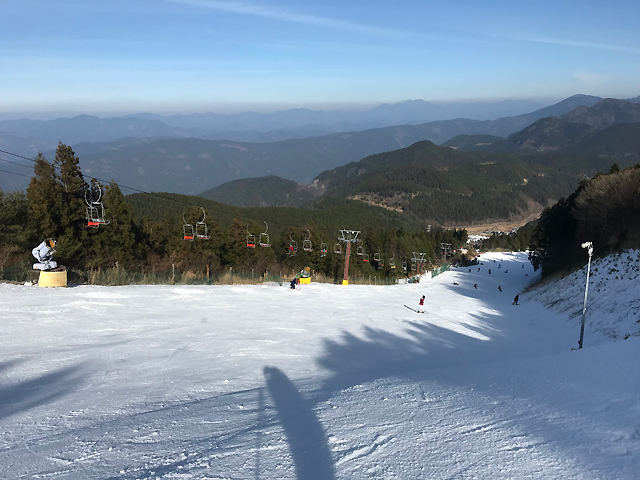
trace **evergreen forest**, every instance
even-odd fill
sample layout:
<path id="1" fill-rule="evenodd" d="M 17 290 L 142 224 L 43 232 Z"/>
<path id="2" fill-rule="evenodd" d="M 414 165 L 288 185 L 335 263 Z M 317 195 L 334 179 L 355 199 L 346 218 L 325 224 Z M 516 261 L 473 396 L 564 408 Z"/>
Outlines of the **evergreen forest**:
<path id="1" fill-rule="evenodd" d="M 79 165 L 79 159 L 71 147 L 60 143 L 51 162 L 40 153 L 34 161 L 34 176 L 25 192 L 0 192 L 0 278 L 22 281 L 34 260 L 30 255 L 31 249 L 48 237 L 57 240 L 54 260 L 68 268 L 78 283 L 95 277 L 95 272 L 115 270 L 147 274 L 147 280 L 161 274 L 174 280 L 178 274 L 182 281 L 202 281 L 229 273 L 260 276 L 288 276 L 307 267 L 328 279 L 337 281 L 342 278 L 346 246 L 337 240 L 341 229 L 360 231 L 359 242 L 352 246 L 349 275 L 380 279 L 410 275 L 413 252 L 425 253 L 425 268 L 442 262 L 440 243 L 451 244 L 454 250 L 465 244 L 468 235 L 465 230 L 432 229 L 415 216 L 368 206 L 360 202 L 344 200 L 322 210 L 287 208 L 237 208 L 198 197 L 161 193 L 137 193 L 124 196 L 115 180 L 107 184 L 84 176 Z M 87 229 L 87 205 L 104 205 L 104 218 L 109 224 Z M 183 239 L 190 233 L 200 233 L 203 238 Z M 260 239 L 270 245 L 261 248 Z M 407 273 L 400 267 L 407 261 Z"/>
<path id="2" fill-rule="evenodd" d="M 567 273 L 586 264 L 588 255 L 585 249 L 580 246 L 585 242 L 593 242 L 594 256 L 603 256 L 630 248 L 640 248 L 640 164 L 622 169 L 615 163 L 607 173 L 599 173 L 592 178 L 582 181 L 576 191 L 566 198 L 562 198 L 553 206 L 544 210 L 532 235 L 530 247 L 530 259 L 535 268 L 541 268 L 543 276 Z"/>

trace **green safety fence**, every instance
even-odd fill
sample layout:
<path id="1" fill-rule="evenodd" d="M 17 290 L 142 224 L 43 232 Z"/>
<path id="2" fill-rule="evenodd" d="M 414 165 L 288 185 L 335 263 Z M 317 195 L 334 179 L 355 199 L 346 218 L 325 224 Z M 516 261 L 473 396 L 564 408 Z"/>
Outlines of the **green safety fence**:
<path id="1" fill-rule="evenodd" d="M 444 263 L 444 264 L 439 267 L 438 267 L 431 271 L 431 278 L 433 278 L 447 271 L 450 271 L 450 264 L 446 263 Z"/>

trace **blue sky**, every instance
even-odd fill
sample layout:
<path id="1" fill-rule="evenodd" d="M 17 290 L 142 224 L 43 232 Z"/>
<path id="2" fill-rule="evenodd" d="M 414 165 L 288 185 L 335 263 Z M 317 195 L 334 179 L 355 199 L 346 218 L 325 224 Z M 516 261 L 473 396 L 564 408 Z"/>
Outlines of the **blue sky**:
<path id="1" fill-rule="evenodd" d="M 579 2 L 547 1 L 399 1 L 391 2 L 360 1 L 204 0 L 100 0 L 12 1 L 0 0 L 3 27 L 0 33 L 0 112 L 41 112 L 45 111 L 182 113 L 212 111 L 224 113 L 251 109 L 261 111 L 302 106 L 313 108 L 343 108 L 420 98 L 429 101 L 488 100 L 532 98 L 564 98 L 577 93 L 623 98 L 640 95 L 640 1 L 607 2 L 584 0 Z"/>

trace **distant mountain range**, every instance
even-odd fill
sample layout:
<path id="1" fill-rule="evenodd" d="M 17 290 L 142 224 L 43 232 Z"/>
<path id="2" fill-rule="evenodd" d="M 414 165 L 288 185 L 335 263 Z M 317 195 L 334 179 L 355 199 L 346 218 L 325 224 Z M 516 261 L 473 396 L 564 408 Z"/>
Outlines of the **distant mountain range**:
<path id="1" fill-rule="evenodd" d="M 270 199 L 276 199 L 274 205 L 282 205 L 282 199 L 288 199 L 287 206 L 310 207 L 321 210 L 352 202 L 405 213 L 431 224 L 457 225 L 502 220 L 520 220 L 540 213 L 544 207 L 571 193 L 582 179 L 590 177 L 599 171 L 608 170 L 614 162 L 626 168 L 634 159 L 561 151 L 542 154 L 502 154 L 482 152 L 463 152 L 422 141 L 402 149 L 374 155 L 321 173 L 310 186 L 304 186 L 308 196 L 297 196 L 300 186 L 274 177 L 268 177 L 237 181 L 222 185 L 201 194 L 204 198 L 221 199 L 243 206 L 268 206 Z"/>
<path id="2" fill-rule="evenodd" d="M 500 153 L 509 152 L 555 151 L 564 149 L 574 152 L 593 153 L 597 152 L 602 155 L 639 156 L 638 141 L 635 133 L 640 125 L 640 103 L 614 99 L 604 99 L 591 106 L 580 106 L 563 115 L 544 118 L 537 121 L 520 131 L 512 134 L 506 138 L 484 135 L 459 135 L 442 144 L 463 151 L 480 151 Z"/>
<path id="3" fill-rule="evenodd" d="M 50 142 L 59 136 L 80 139 L 84 135 L 90 137 L 93 142 L 71 143 L 81 160 L 81 166 L 86 174 L 147 190 L 195 194 L 233 180 L 273 175 L 302 183 L 310 183 L 319 173 L 377 153 L 395 150 L 425 139 L 439 144 L 461 134 L 476 134 L 506 136 L 520 130 L 545 117 L 566 114 L 580 106 L 590 107 L 600 101 L 599 97 L 576 95 L 556 104 L 525 114 L 491 120 L 455 119 L 358 131 L 335 133 L 323 136 L 264 143 L 253 143 L 230 140 L 211 140 L 191 138 L 173 138 L 173 135 L 187 134 L 188 122 L 182 126 L 170 126 L 153 118 L 122 118 L 109 120 L 85 116 L 53 121 L 57 129 L 55 135 L 46 138 L 48 122 L 19 121 L 13 124 L 18 133 L 0 133 L 0 143 L 5 150 L 33 156 L 42 144 L 31 140 L 27 133 L 31 127 Z M 415 101 L 389 106 L 379 106 L 378 110 L 419 111 L 427 102 Z M 94 142 L 98 130 L 110 138 L 131 134 L 123 139 L 106 142 Z M 298 121 L 308 119 L 309 112 L 298 111 Z M 150 136 L 157 127 L 165 137 L 157 138 Z M 53 159 L 53 150 L 45 150 L 45 157 Z M 0 121 L 0 131 L 10 124 Z M 4 183 L 0 176 L 0 188 L 6 188 Z M 246 114 L 249 119 L 260 115 Z"/>
<path id="4" fill-rule="evenodd" d="M 218 202 L 241 207 L 264 206 L 287 207 L 297 207 L 310 204 L 322 191 L 308 185 L 302 184 L 276 176 L 257 177 L 231 181 L 197 195 Z"/>
<path id="5" fill-rule="evenodd" d="M 488 135 L 462 135 L 450 140 L 440 147 L 426 141 L 415 143 L 409 147 L 385 153 L 381 153 L 320 173 L 309 187 L 283 181 L 275 177 L 258 178 L 224 184 L 202 193 L 203 197 L 243 206 L 284 205 L 283 198 L 288 206 L 311 206 L 323 208 L 348 199 L 358 200 L 389 209 L 401 210 L 435 222 L 451 221 L 470 222 L 480 219 L 512 217 L 530 212 L 533 204 L 540 211 L 543 205 L 570 193 L 582 179 L 608 169 L 614 162 L 626 167 L 640 161 L 640 104 L 612 99 L 604 99 L 590 107 L 579 107 L 561 117 L 547 117 L 505 138 Z M 298 195 L 302 186 L 306 196 Z"/>
<path id="6" fill-rule="evenodd" d="M 201 113 L 165 116 L 145 113 L 112 118 L 103 118 L 87 115 L 80 115 L 70 118 L 60 118 L 46 121 L 25 119 L 0 121 L 0 134 L 7 133 L 18 135 L 28 139 L 34 146 L 45 146 L 44 150 L 54 149 L 59 141 L 69 145 L 85 142 L 105 142 L 118 141 L 128 137 L 137 138 L 163 137 L 180 138 L 196 138 L 210 140 L 229 140 L 256 143 L 262 143 L 315 136 L 321 136 L 336 132 L 357 131 L 394 125 L 413 124 L 464 117 L 481 120 L 514 115 L 540 108 L 540 103 L 526 100 L 477 103 L 433 103 L 420 100 L 408 100 L 394 104 L 383 104 L 371 109 L 348 111 L 325 111 L 300 108 L 268 113 L 247 112 L 228 115 L 212 113 Z M 31 155 L 37 152 L 19 152 Z"/>

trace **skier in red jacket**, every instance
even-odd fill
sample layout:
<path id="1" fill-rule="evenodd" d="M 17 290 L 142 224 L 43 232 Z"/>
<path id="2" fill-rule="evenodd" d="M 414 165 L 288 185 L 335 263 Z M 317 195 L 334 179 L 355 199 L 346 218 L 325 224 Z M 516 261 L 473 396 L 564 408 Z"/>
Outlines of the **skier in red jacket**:
<path id="1" fill-rule="evenodd" d="M 424 303 L 425 297 L 424 295 L 420 298 L 419 303 L 418 313 L 425 313 L 424 310 Z"/>

